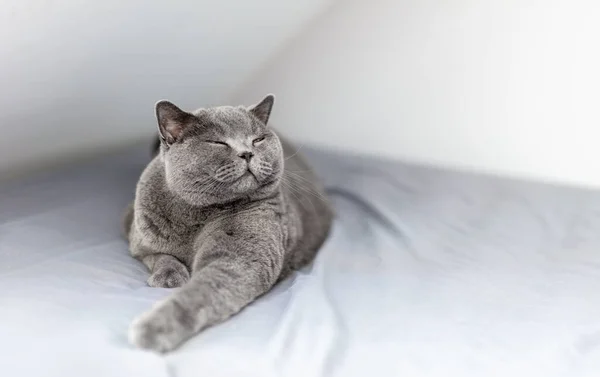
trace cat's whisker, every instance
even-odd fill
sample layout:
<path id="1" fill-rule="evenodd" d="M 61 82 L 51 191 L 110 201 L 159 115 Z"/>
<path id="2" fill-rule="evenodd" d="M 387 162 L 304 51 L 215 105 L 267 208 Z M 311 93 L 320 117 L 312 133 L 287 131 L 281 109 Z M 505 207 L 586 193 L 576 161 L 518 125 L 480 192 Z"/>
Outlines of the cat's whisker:
<path id="1" fill-rule="evenodd" d="M 302 195 L 303 194 L 297 190 L 299 189 L 294 188 L 290 181 L 281 181 L 285 183 L 286 183 L 290 193 L 298 200 L 298 202 L 305 210 L 310 211 L 305 205 L 302 199 L 303 198 L 308 200 L 312 208 L 312 213 L 317 213 L 316 207 L 315 206 L 313 202 L 308 198 Z M 317 215 L 316 219 L 319 223 L 320 225 L 320 221 Z"/>
<path id="2" fill-rule="evenodd" d="M 200 187 L 200 191 L 201 190 L 214 179 L 210 178 L 212 177 L 209 177 L 201 180 L 197 180 L 189 184 L 185 182 L 180 182 L 179 184 L 184 187 L 185 187 L 185 191 L 190 192 L 188 193 L 193 193 L 197 192 Z"/>
<path id="3" fill-rule="evenodd" d="M 214 195 L 220 192 L 222 188 L 223 188 L 228 184 L 225 182 L 220 182 L 217 184 L 212 186 L 207 190 L 206 194 L 213 195 Z"/>
<path id="4" fill-rule="evenodd" d="M 204 186 L 198 193 L 198 195 L 203 195 L 210 190 L 213 186 L 217 184 L 218 183 L 213 182 L 210 182 L 210 183 Z"/>
<path id="5" fill-rule="evenodd" d="M 216 175 L 215 173 L 215 178 L 219 180 L 226 180 L 236 171 L 235 166 L 227 166 L 217 170 Z"/>
<path id="6" fill-rule="evenodd" d="M 286 161 L 297 155 L 303 147 L 304 146 L 304 142 L 299 148 L 297 148 L 296 152 L 293 154 L 284 159 L 284 161 Z"/>
<path id="7" fill-rule="evenodd" d="M 222 187 L 226 185 L 226 182 L 216 181 L 218 180 L 214 180 L 208 184 L 201 190 L 199 194 L 201 195 L 205 195 L 207 194 L 212 195 L 215 193 L 213 192 L 218 192 L 217 188 Z"/>
<path id="8" fill-rule="evenodd" d="M 299 198 L 295 189 L 290 185 L 288 181 L 282 180 L 282 185 L 284 185 L 289 191 L 298 201 L 298 203 L 300 203 L 304 208 L 304 206 L 301 199 Z"/>
<path id="9" fill-rule="evenodd" d="M 294 178 L 296 178 L 303 179 L 300 181 L 295 181 L 286 177 L 289 181 L 292 184 L 298 189 L 306 192 L 306 193 L 311 195 L 325 202 L 327 199 L 319 192 L 312 188 L 306 184 L 311 182 L 309 181 L 303 177 L 298 176 Z"/>
<path id="10" fill-rule="evenodd" d="M 197 180 L 193 182 L 193 186 L 202 186 L 214 180 L 213 179 L 213 178 L 209 176 L 209 177 L 206 178 L 202 180 Z"/>
<path id="11" fill-rule="evenodd" d="M 300 180 L 301 182 L 298 183 L 304 182 L 311 186 L 314 184 L 310 179 L 303 176 L 299 174 L 294 173 L 294 172 L 287 171 L 287 173 L 288 173 L 295 178 Z M 317 192 L 314 188 L 310 188 L 315 192 Z"/>

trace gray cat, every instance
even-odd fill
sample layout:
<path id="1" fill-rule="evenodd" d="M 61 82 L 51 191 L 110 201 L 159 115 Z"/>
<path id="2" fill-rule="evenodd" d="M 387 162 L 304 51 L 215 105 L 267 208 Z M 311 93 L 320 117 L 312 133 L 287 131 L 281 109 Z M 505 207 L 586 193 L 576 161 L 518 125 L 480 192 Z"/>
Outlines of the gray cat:
<path id="1" fill-rule="evenodd" d="M 270 95 L 251 108 L 226 106 L 202 109 L 189 114 L 167 101 L 157 102 L 156 109 L 161 142 L 159 154 L 150 162 L 139 180 L 133 205 L 129 207 L 125 221 L 125 229 L 132 255 L 143 262 L 151 271 L 148 283 L 151 287 L 181 288 L 131 323 L 129 341 L 136 346 L 160 352 L 170 351 L 204 328 L 225 320 L 268 291 L 292 271 L 309 263 L 327 237 L 333 217 L 331 207 L 326 200 L 323 187 L 299 154 L 277 136 L 267 125 L 275 97 Z"/>

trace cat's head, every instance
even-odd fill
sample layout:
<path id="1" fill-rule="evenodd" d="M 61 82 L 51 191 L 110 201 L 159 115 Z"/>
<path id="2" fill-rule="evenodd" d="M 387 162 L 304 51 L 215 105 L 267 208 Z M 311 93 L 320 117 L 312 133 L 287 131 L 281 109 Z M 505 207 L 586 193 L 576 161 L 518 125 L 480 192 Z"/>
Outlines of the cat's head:
<path id="1" fill-rule="evenodd" d="M 283 152 L 279 138 L 267 125 L 274 101 L 274 96 L 268 95 L 258 104 L 250 107 L 236 106 L 224 106 L 200 109 L 193 112 L 184 111 L 168 101 L 161 101 L 156 104 L 156 112 L 161 140 L 160 158 L 164 161 L 166 181 L 170 190 L 190 204 L 199 206 L 226 202 L 246 197 L 254 197 L 267 195 L 277 190 L 283 171 Z"/>

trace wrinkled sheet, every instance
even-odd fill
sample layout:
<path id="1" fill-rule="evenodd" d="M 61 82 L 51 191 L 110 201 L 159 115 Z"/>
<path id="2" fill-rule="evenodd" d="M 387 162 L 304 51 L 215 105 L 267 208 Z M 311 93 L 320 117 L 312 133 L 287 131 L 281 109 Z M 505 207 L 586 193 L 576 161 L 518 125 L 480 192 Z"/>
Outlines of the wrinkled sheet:
<path id="1" fill-rule="evenodd" d="M 295 274 L 234 318 L 199 335 L 166 357 L 132 348 L 125 339 L 129 322 L 170 291 L 146 287 L 147 269 L 130 257 L 119 229 L 121 212 L 133 195 L 135 182 L 148 158 L 147 146 L 67 169 L 0 186 L 0 376 L 113 377 L 212 376 L 445 376 L 600 376 L 600 192 L 491 178 L 314 151 L 307 153 L 325 180 L 338 214 L 333 231 L 313 266 Z"/>

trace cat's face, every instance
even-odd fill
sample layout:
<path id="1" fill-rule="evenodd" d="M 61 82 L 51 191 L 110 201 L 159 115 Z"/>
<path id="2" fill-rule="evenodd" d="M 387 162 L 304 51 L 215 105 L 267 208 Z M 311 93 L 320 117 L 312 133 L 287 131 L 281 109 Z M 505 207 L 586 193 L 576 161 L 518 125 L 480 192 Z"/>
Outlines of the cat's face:
<path id="1" fill-rule="evenodd" d="M 268 96 L 257 105 L 249 108 L 225 106 L 197 110 L 193 113 L 188 113 L 163 100 L 156 105 L 156 110 L 162 142 L 161 157 L 165 163 L 167 184 L 170 190 L 190 204 L 199 206 L 230 201 L 245 197 L 253 197 L 268 194 L 276 190 L 283 172 L 283 155 L 281 143 L 273 131 L 266 126 L 273 103 L 273 96 Z"/>

